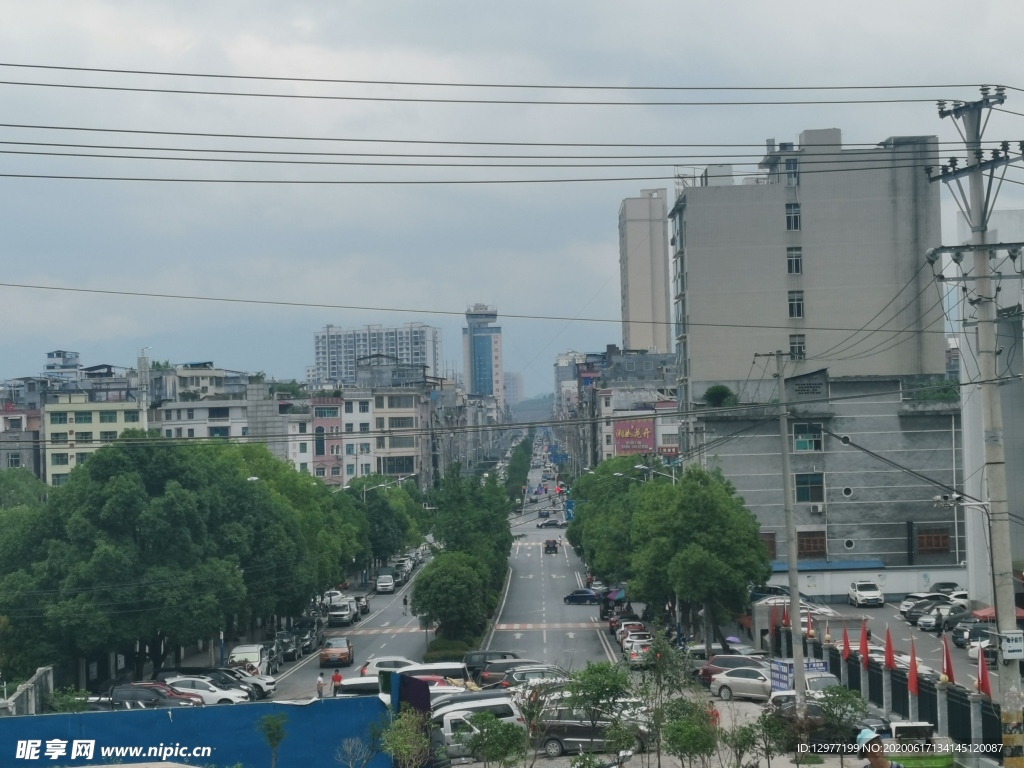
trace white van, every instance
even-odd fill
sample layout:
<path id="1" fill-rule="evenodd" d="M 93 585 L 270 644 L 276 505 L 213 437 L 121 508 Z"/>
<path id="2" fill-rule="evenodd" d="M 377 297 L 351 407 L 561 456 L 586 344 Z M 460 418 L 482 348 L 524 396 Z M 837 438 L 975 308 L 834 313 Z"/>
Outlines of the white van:
<path id="1" fill-rule="evenodd" d="M 508 697 L 497 697 L 475 701 L 469 701 L 444 707 L 435 711 L 431 719 L 431 725 L 441 731 L 444 736 L 448 757 L 460 757 L 471 756 L 464 743 L 474 730 L 469 722 L 471 716 L 480 712 L 489 712 L 501 721 L 513 723 L 525 728 L 525 719 L 517 704 Z"/>
<path id="2" fill-rule="evenodd" d="M 390 575 L 381 575 L 377 577 L 376 590 L 379 593 L 393 593 L 395 589 L 395 579 Z"/>

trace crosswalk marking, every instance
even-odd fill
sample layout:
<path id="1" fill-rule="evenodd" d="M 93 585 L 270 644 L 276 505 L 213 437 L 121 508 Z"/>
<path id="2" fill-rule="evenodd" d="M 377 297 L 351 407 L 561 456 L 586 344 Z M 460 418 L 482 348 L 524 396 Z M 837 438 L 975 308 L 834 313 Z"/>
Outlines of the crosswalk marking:
<path id="1" fill-rule="evenodd" d="M 516 624 L 499 623 L 495 627 L 496 631 L 529 630 L 533 631 L 566 629 L 567 630 L 586 629 L 606 629 L 607 625 L 597 622 L 564 622 L 560 623 L 550 623 L 528 624 L 524 625 Z"/>

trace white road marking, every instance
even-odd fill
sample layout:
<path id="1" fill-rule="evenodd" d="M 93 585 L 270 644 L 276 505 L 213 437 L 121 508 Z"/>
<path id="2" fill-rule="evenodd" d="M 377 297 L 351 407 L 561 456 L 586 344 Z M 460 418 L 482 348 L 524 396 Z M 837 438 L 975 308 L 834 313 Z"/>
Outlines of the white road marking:
<path id="1" fill-rule="evenodd" d="M 386 627 L 390 625 L 390 622 L 385 622 L 380 626 L 385 627 Z"/>
<path id="2" fill-rule="evenodd" d="M 575 637 L 575 633 L 571 632 L 567 632 L 566 634 L 568 639 L 574 639 Z"/>
<path id="3" fill-rule="evenodd" d="M 523 637 L 522 633 L 518 633 L 514 633 L 514 639 L 519 640 Z"/>

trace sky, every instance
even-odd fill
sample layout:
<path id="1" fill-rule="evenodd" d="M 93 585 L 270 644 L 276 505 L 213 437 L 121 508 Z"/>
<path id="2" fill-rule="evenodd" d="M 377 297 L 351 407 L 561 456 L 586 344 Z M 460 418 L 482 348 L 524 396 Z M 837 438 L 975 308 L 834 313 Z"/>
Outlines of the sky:
<path id="1" fill-rule="evenodd" d="M 952 123 L 937 116 L 934 99 L 976 99 L 978 83 L 1024 87 L 1024 60 L 1012 1 L 964 4 L 927 0 L 858 4 L 570 0 L 558 2 L 307 2 L 148 0 L 144 3 L 0 0 L 0 123 L 0 323 L 0 378 L 36 374 L 50 349 L 79 350 L 84 364 L 132 365 L 143 346 L 154 360 L 215 361 L 219 366 L 300 380 L 313 357 L 313 332 L 323 327 L 424 322 L 442 328 L 445 360 L 461 371 L 461 313 L 478 301 L 496 306 L 502 318 L 505 370 L 523 373 L 528 396 L 551 391 L 553 357 L 562 350 L 598 351 L 621 340 L 617 225 L 620 202 L 646 188 L 673 187 L 675 169 L 724 161 L 707 155 L 756 154 L 767 138 L 794 142 L 803 129 L 839 127 L 846 143 L 874 143 L 894 135 L 938 135 L 941 142 L 957 139 Z M 550 156 L 638 155 L 660 155 L 641 168 L 493 168 L 480 163 L 629 163 L 625 160 L 551 160 Z M 597 90 L 415 86 L 379 82 L 699 88 L 704 91 Z M 1024 139 L 1024 115 L 995 113 L 986 138 Z M 724 87 L 911 86 L 944 88 L 835 91 L 724 91 Z M 73 71 L 9 66 L 27 65 L 236 76 L 215 78 Z M 445 99 L 630 102 L 624 105 L 451 103 Z M 881 100 L 901 103 L 721 105 L 721 101 Z M 11 154 L 26 152 L 204 158 L 183 161 Z M 1006 184 L 999 207 L 1024 209 L 1024 186 Z M 955 206 L 943 192 L 943 236 L 955 238 Z M 436 155 L 548 155 L 548 160 L 474 158 L 439 160 Z M 371 84 L 242 79 L 237 76 L 377 81 Z M 557 147 L 553 144 L 706 145 L 693 147 Z M 209 159 L 300 160 L 304 164 L 213 162 Z M 1024 92 L 1010 91 L 1006 108 L 1024 113 Z M 653 101 L 717 102 L 706 106 L 637 105 Z M 120 180 L 58 179 L 37 176 L 93 176 Z M 381 163 L 442 163 L 431 168 Z"/>

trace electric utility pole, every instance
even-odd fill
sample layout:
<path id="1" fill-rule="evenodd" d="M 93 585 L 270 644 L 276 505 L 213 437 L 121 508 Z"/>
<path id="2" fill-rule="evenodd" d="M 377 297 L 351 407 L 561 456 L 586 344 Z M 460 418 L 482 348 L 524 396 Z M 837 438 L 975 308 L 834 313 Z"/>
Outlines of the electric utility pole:
<path id="1" fill-rule="evenodd" d="M 954 102 L 949 110 L 943 100 L 938 103 L 939 117 L 952 119 L 966 146 L 967 158 L 965 167 L 959 169 L 956 157 L 941 167 L 939 175 L 933 177 L 931 168 L 925 168 L 931 181 L 943 181 L 949 186 L 960 209 L 970 225 L 972 235 L 970 247 L 965 249 L 973 252 L 974 262 L 975 305 L 977 314 L 977 350 L 983 418 L 985 495 L 988 505 L 995 612 L 1002 656 L 1006 649 L 1005 638 L 1021 635 L 1017 629 L 1003 435 L 1003 423 L 996 365 L 997 288 L 993 276 L 990 256 L 992 251 L 1004 249 L 1007 245 L 986 244 L 988 223 L 1007 165 L 1022 158 L 1010 155 L 1007 141 L 992 151 L 990 160 L 985 158 L 981 142 L 991 109 L 1005 103 L 1005 88 L 997 87 L 993 95 L 988 86 L 982 86 L 980 99 L 972 102 Z M 1011 689 L 1020 685 L 1016 675 L 1003 674 L 998 677 L 1000 702 Z M 968 178 L 968 193 L 964 191 L 960 178 Z M 997 168 L 1003 170 L 994 189 Z M 929 253 L 928 259 L 934 262 L 936 254 Z M 934 251 L 957 251 L 945 248 Z"/>

